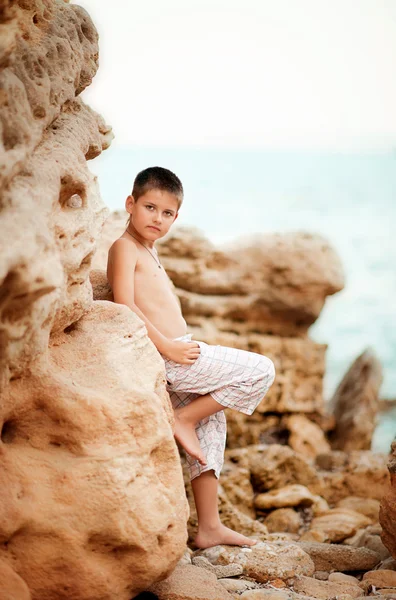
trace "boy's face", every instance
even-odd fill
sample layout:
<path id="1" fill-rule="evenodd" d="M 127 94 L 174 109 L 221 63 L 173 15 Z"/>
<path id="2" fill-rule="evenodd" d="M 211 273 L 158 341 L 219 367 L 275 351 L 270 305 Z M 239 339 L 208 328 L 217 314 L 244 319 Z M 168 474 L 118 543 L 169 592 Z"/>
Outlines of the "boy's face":
<path id="1" fill-rule="evenodd" d="M 142 195 L 136 202 L 133 196 L 128 196 L 126 203 L 126 210 L 131 214 L 131 222 L 138 233 L 145 239 L 153 241 L 162 237 L 168 232 L 171 226 L 178 216 L 178 202 L 176 197 L 171 193 L 157 189 L 153 189 Z"/>

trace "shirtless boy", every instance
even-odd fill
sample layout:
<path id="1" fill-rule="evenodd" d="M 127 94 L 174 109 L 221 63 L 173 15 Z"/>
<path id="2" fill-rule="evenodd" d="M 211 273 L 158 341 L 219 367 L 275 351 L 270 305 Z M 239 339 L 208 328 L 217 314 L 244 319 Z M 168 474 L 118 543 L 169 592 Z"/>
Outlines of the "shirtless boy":
<path id="1" fill-rule="evenodd" d="M 223 463 L 226 435 L 225 406 L 250 415 L 273 383 L 275 372 L 272 360 L 255 353 L 219 346 L 212 346 L 200 341 L 192 341 L 182 314 L 154 245 L 155 241 L 165 236 L 176 219 L 183 199 L 183 187 L 176 175 L 162 167 L 152 167 L 140 172 L 135 179 L 132 194 L 126 198 L 126 209 L 129 215 L 126 231 L 113 244 L 109 252 L 107 274 L 113 293 L 115 302 L 129 306 L 145 323 L 148 335 L 164 359 L 169 393 L 175 412 L 175 438 L 186 451 L 198 519 L 198 530 L 195 542 L 197 547 L 204 548 L 220 544 L 253 546 L 256 542 L 226 527 L 221 523 L 218 512 L 218 480 Z"/>

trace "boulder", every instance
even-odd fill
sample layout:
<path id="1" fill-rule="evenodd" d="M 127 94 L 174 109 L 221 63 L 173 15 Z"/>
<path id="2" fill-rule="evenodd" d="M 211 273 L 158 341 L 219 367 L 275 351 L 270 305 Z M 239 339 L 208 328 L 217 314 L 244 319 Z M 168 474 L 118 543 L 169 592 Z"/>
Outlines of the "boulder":
<path id="1" fill-rule="evenodd" d="M 254 503 L 256 509 L 265 511 L 277 508 L 304 506 L 310 506 L 315 503 L 316 498 L 305 486 L 297 484 L 292 484 L 264 493 L 259 494 L 255 496 Z"/>
<path id="2" fill-rule="evenodd" d="M 155 581 L 168 575 L 183 554 L 186 542 L 188 513 L 179 458 L 171 427 L 172 411 L 166 390 L 163 361 L 148 338 L 143 323 L 127 307 L 105 302 L 95 302 L 89 311 L 71 327 L 51 336 L 49 351 L 42 360 L 36 361 L 34 371 L 12 382 L 3 396 L 1 407 L 1 453 L 0 486 L 3 491 L 0 507 L 0 559 L 18 564 L 18 573 L 27 584 L 34 599 L 58 600 L 100 598 L 126 600 Z"/>
<path id="3" fill-rule="evenodd" d="M 347 451 L 356 450 L 370 450 L 371 442 L 376 423 L 376 418 L 379 407 L 379 392 L 382 381 L 382 366 L 372 350 L 368 349 L 356 359 L 340 383 L 330 403 L 336 420 L 336 428 L 330 433 L 330 438 L 333 448 Z"/>
<path id="4" fill-rule="evenodd" d="M 394 558 L 396 559 L 396 440 L 392 444 L 392 456 L 388 466 L 390 475 L 390 485 L 387 487 L 386 492 L 381 501 L 380 516 L 380 522 L 383 530 L 381 536 L 384 544 Z"/>

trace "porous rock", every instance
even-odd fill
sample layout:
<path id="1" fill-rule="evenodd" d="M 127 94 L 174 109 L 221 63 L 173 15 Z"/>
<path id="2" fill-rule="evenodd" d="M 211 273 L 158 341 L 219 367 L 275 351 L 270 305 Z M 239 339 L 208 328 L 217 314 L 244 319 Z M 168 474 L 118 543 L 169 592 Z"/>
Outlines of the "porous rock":
<path id="1" fill-rule="evenodd" d="M 374 586 L 378 588 L 396 588 L 396 572 L 392 570 L 379 569 L 377 570 L 367 572 L 363 575 L 363 579 L 362 583 L 366 586 L 370 585 Z"/>
<path id="2" fill-rule="evenodd" d="M 320 480 L 315 469 L 306 458 L 293 451 L 290 447 L 273 444 L 271 445 L 260 445 L 251 447 L 249 455 L 251 475 L 254 489 L 258 492 L 265 492 L 269 490 L 281 488 L 290 484 L 299 484 L 309 487 L 314 484 L 318 490 L 320 487 Z"/>
<path id="3" fill-rule="evenodd" d="M 250 548 L 237 548 L 229 546 L 217 546 L 199 551 L 198 555 L 204 556 L 213 564 L 225 564 L 236 563 L 242 565 L 243 569 L 243 574 L 254 579 L 256 582 L 264 583 L 276 579 L 280 579 L 284 581 L 291 579 L 300 574 L 311 576 L 314 571 L 314 564 L 310 558 L 299 546 L 291 544 L 286 544 L 282 542 L 260 542 Z"/>
<path id="4" fill-rule="evenodd" d="M 0 127 L 0 191 L 15 175 L 20 172 L 40 141 L 43 133 L 59 115 L 65 102 L 72 100 L 86 87 L 90 84 L 98 66 L 98 35 L 89 15 L 79 6 L 59 1 L 33 0 L 23 0 L 13 3 L 13 19 L 1 27 L 2 39 L 4 46 L 0 52 L 0 86 L 1 90 Z"/>
<path id="5" fill-rule="evenodd" d="M 119 600 L 127 600 L 154 581 L 167 575 L 183 554 L 186 540 L 187 504 L 184 495 L 182 473 L 171 426 L 172 410 L 165 390 L 163 362 L 147 336 L 144 324 L 126 307 L 98 301 L 73 327 L 52 336 L 48 355 L 36 362 L 34 372 L 11 383 L 1 404 L 2 444 L 0 478 L 2 500 L 0 507 L 0 559 L 8 561 L 11 556 L 19 574 L 27 584 L 34 599 L 58 600 L 95 598 L 112 599 L 116 589 Z"/>

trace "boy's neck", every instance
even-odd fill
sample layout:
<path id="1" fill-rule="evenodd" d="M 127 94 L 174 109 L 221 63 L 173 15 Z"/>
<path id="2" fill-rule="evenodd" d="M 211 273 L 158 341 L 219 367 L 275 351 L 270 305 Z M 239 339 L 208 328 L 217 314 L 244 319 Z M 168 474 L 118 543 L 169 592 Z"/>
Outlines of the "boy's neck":
<path id="1" fill-rule="evenodd" d="M 134 227 L 132 223 L 129 223 L 126 230 L 133 237 L 139 242 L 145 246 L 149 248 L 154 248 L 154 242 L 150 240 L 147 240 L 140 235 Z"/>

